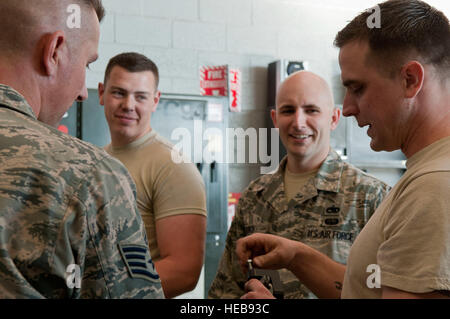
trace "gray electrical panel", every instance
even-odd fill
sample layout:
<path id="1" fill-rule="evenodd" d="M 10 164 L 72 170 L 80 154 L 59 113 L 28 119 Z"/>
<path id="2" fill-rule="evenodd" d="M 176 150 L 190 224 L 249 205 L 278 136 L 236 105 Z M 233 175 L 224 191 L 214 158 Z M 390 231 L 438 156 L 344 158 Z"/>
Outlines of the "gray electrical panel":
<path id="1" fill-rule="evenodd" d="M 225 158 L 226 148 L 226 136 L 228 105 L 228 98 L 166 94 L 161 99 L 156 112 L 151 116 L 152 127 L 160 134 L 169 140 L 176 146 L 183 143 L 183 139 L 190 138 L 190 143 L 186 147 L 190 146 L 191 151 L 182 153 L 190 153 L 191 160 L 197 167 L 201 173 L 205 184 L 208 215 L 205 262 L 205 294 L 206 294 L 216 274 L 217 268 L 224 249 L 227 230 L 228 184 L 228 165 Z"/>

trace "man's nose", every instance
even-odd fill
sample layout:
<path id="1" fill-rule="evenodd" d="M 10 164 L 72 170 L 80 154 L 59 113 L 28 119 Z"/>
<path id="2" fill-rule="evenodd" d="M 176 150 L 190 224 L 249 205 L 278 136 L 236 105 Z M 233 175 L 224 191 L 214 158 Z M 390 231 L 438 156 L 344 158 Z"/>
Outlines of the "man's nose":
<path id="1" fill-rule="evenodd" d="M 77 97 L 77 101 L 81 102 L 85 100 L 87 100 L 88 96 L 88 91 L 86 85 L 84 85 L 82 91 L 81 91 L 79 96 Z"/>
<path id="2" fill-rule="evenodd" d="M 121 105 L 122 109 L 129 111 L 133 110 L 135 106 L 135 102 L 134 98 L 132 94 L 128 94 L 130 95 L 125 96 L 122 101 Z"/>
<path id="3" fill-rule="evenodd" d="M 306 116 L 305 112 L 301 109 L 297 109 L 295 113 L 295 120 L 294 124 L 296 128 L 301 128 L 306 126 Z"/>
<path id="4" fill-rule="evenodd" d="M 354 116 L 356 116 L 358 113 L 358 108 L 353 98 L 346 92 L 343 103 L 343 110 L 342 114 L 347 117 Z"/>

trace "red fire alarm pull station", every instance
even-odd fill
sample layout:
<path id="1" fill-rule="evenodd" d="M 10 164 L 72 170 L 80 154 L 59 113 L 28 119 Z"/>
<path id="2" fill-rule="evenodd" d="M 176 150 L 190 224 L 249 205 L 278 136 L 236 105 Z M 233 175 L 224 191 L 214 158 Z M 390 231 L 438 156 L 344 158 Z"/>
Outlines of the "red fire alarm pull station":
<path id="1" fill-rule="evenodd" d="M 232 112 L 241 112 L 241 77 L 240 70 L 236 68 L 230 68 L 227 64 L 222 66 L 204 66 L 200 68 L 200 91 L 203 96 L 228 96 L 230 103 L 229 107 Z"/>

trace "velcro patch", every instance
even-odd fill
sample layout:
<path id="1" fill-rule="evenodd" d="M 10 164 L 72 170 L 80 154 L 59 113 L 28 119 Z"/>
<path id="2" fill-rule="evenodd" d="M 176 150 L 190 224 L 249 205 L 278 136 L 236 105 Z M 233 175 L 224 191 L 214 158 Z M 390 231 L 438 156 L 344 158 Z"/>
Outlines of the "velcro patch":
<path id="1" fill-rule="evenodd" d="M 145 279 L 154 282 L 159 282 L 159 276 L 156 271 L 150 255 L 148 247 L 146 246 L 134 244 L 119 243 L 118 246 L 131 277 Z"/>

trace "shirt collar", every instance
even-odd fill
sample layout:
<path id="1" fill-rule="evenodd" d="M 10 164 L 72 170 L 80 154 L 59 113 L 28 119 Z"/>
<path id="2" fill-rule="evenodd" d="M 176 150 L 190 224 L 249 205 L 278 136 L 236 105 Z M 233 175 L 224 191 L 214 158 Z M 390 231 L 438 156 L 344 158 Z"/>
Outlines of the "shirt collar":
<path id="1" fill-rule="evenodd" d="M 36 120 L 37 118 L 33 110 L 22 95 L 11 87 L 6 85 L 0 84 L 0 107 L 7 108 L 26 115 L 31 117 Z"/>
<path id="2" fill-rule="evenodd" d="M 338 193 L 340 189 L 341 183 L 341 177 L 344 167 L 344 163 L 338 154 L 334 150 L 330 149 L 328 156 L 322 164 L 315 178 L 315 185 L 317 189 L 324 191 L 328 191 Z"/>
<path id="3" fill-rule="evenodd" d="M 157 134 L 155 130 L 151 129 L 152 130 L 132 142 L 123 146 L 115 147 L 112 146 L 112 143 L 107 146 L 111 151 L 116 153 L 138 148 L 139 147 L 144 144 L 148 141 L 154 138 Z"/>
<path id="4" fill-rule="evenodd" d="M 328 191 L 338 193 L 340 188 L 342 171 L 344 167 L 344 163 L 338 154 L 331 148 L 325 160 L 322 164 L 314 179 L 314 184 L 317 190 Z M 264 198 L 268 199 L 272 197 L 277 189 L 279 189 L 280 184 L 283 184 L 283 175 L 286 168 L 287 160 L 287 155 L 282 160 L 276 172 L 269 177 L 268 183 L 261 184 L 255 187 L 254 191 L 258 192 L 262 191 Z"/>

